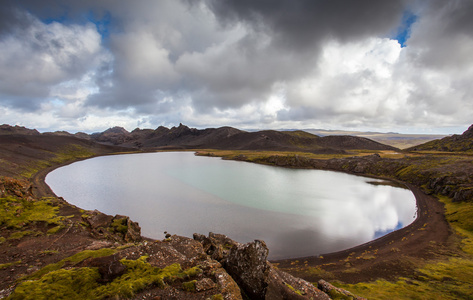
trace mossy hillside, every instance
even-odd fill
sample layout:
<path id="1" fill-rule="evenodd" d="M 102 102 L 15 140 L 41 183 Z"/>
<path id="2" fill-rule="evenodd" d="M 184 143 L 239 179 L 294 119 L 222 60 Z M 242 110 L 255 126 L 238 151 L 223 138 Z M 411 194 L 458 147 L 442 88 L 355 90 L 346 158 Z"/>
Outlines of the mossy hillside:
<path id="1" fill-rule="evenodd" d="M 461 249 L 466 253 L 473 259 L 473 202 L 453 202 L 450 198 L 443 196 L 437 196 L 445 205 L 445 215 L 447 220 L 458 235 L 462 238 L 461 243 Z M 472 272 L 473 275 L 473 269 Z"/>
<path id="2" fill-rule="evenodd" d="M 409 148 L 410 150 L 421 151 L 430 151 L 453 152 L 463 152 L 469 154 L 473 153 L 473 138 L 462 138 L 451 136 L 453 137 L 446 137 L 442 139 L 436 140 L 431 141 L 426 143 Z"/>
<path id="3" fill-rule="evenodd" d="M 21 175 L 21 176 L 26 178 L 30 178 L 39 171 L 49 167 L 72 161 L 80 159 L 88 158 L 97 154 L 91 150 L 79 145 L 72 144 L 65 146 L 62 150 L 55 152 L 48 152 L 51 157 L 50 159 L 36 160 L 31 161 L 25 168 Z"/>
<path id="4" fill-rule="evenodd" d="M 48 272 L 36 280 L 27 280 L 20 283 L 17 287 L 12 295 L 7 299 L 102 299 L 115 297 L 126 298 L 131 297 L 136 293 L 146 288 L 153 286 L 164 288 L 170 283 L 177 281 L 188 280 L 198 275 L 202 272 L 197 266 L 184 271 L 179 264 L 173 264 L 162 269 L 154 267 L 147 262 L 147 257 L 143 256 L 136 260 L 131 260 L 123 259 L 119 261 L 127 267 L 126 273 L 107 284 L 99 284 L 100 275 L 97 269 L 87 267 L 68 269 L 61 269 Z M 192 284 L 195 289 L 195 280 L 183 282 L 184 289 L 190 291 Z"/>

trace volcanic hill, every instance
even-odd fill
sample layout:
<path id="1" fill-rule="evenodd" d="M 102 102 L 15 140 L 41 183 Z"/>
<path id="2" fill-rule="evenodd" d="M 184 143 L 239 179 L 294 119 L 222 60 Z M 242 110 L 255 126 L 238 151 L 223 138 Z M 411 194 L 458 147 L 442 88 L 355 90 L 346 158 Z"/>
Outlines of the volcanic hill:
<path id="1" fill-rule="evenodd" d="M 459 135 L 454 135 L 437 140 L 435 140 L 419 145 L 406 149 L 409 151 L 431 151 L 454 152 L 473 152 L 473 125 L 471 125 L 463 134 Z"/>
<path id="2" fill-rule="evenodd" d="M 181 124 L 177 127 L 168 128 L 161 126 L 154 130 L 150 129 L 136 129 L 130 132 L 120 127 L 113 127 L 103 132 L 90 135 L 90 139 L 102 143 L 142 149 L 215 149 L 238 150 L 262 150 L 285 151 L 296 151 L 318 153 L 342 153 L 346 150 L 358 149 L 365 150 L 398 150 L 396 148 L 376 142 L 367 138 L 350 136 L 331 136 L 321 137 L 302 131 L 280 131 L 268 130 L 253 132 L 244 131 L 230 127 L 211 128 L 199 130 Z"/>

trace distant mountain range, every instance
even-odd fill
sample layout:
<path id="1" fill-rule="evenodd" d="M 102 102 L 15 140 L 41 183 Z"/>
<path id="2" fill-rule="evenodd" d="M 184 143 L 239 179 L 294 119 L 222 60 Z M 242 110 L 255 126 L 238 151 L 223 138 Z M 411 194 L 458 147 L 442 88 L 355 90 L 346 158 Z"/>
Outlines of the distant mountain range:
<path id="1" fill-rule="evenodd" d="M 48 133 L 40 133 L 36 130 L 18 126 L 0 125 L 0 135 L 67 136 L 97 142 L 101 144 L 148 150 L 155 149 L 218 149 L 241 150 L 299 151 L 317 153 L 343 153 L 347 150 L 359 149 L 364 150 L 398 150 L 397 148 L 380 143 L 367 138 L 344 135 L 340 136 L 328 136 L 322 137 L 303 131 L 282 131 L 268 130 L 253 132 L 242 131 L 231 127 L 210 128 L 199 130 L 181 124 L 177 127 L 168 128 L 161 126 L 156 129 L 136 129 L 130 132 L 121 127 L 114 127 L 99 133 L 90 134 L 80 133 L 73 134 L 63 131 Z"/>
<path id="2" fill-rule="evenodd" d="M 176 127 L 168 128 L 161 126 L 155 129 L 136 129 L 130 132 L 121 127 L 114 127 L 98 133 L 89 134 L 81 132 L 73 134 L 63 131 L 41 133 L 34 129 L 30 129 L 20 126 L 12 126 L 5 124 L 0 126 L 0 135 L 61 136 L 70 137 L 106 145 L 113 145 L 129 148 L 149 150 L 158 149 L 213 149 L 248 150 L 299 151 L 317 153 L 343 153 L 347 150 L 400 150 L 397 148 L 406 148 L 412 151 L 459 151 L 466 152 L 473 151 L 473 125 L 461 135 L 456 135 L 445 137 L 441 135 L 409 135 L 393 133 L 359 132 L 320 130 L 310 130 L 278 131 L 274 130 L 252 131 L 245 131 L 230 127 L 200 129 L 190 128 L 182 124 Z M 394 147 L 399 145 L 404 147 Z"/>

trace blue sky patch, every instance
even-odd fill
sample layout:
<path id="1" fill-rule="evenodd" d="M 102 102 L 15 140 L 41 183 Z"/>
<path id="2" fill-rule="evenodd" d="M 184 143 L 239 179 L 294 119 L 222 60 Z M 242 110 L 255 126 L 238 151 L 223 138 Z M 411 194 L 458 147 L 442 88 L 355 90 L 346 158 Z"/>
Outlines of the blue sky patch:
<path id="1" fill-rule="evenodd" d="M 393 39 L 397 40 L 401 46 L 401 47 L 405 47 L 406 46 L 406 42 L 409 38 L 411 33 L 411 27 L 417 20 L 417 16 L 411 12 L 409 11 L 405 11 L 402 18 L 401 23 L 401 24 L 398 28 L 396 33 Z"/>
<path id="2" fill-rule="evenodd" d="M 109 12 L 105 12 L 101 17 L 102 18 L 97 18 L 96 14 L 95 14 L 91 11 L 90 10 L 86 17 L 88 21 L 95 24 L 97 29 L 97 30 L 102 37 L 102 39 L 106 39 L 109 37 L 110 33 L 111 18 L 111 14 Z"/>

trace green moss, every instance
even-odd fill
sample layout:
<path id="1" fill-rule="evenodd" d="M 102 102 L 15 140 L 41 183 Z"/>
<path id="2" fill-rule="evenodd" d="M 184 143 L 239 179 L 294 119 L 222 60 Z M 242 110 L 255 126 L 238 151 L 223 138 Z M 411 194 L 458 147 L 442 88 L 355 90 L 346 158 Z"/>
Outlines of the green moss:
<path id="1" fill-rule="evenodd" d="M 224 300 L 224 299 L 223 295 L 219 294 L 214 294 L 216 295 L 212 295 L 210 299 L 213 300 Z"/>
<path id="2" fill-rule="evenodd" d="M 8 239 L 11 240 L 24 238 L 22 237 L 32 235 L 35 236 L 42 235 L 42 233 L 37 231 L 27 230 L 23 231 L 21 231 L 15 232 L 10 235 Z"/>
<path id="3" fill-rule="evenodd" d="M 89 268 L 81 268 L 77 269 L 65 270 L 64 269 L 53 271 L 44 275 L 41 279 L 33 281 L 25 281 L 18 285 L 15 290 L 8 299 L 14 300 L 19 299 L 27 300 L 46 299 L 103 299 L 103 297 L 98 297 L 95 292 L 99 286 L 97 279 L 101 278 L 97 270 L 98 269 Z"/>
<path id="4" fill-rule="evenodd" d="M 356 299 L 352 296 L 349 296 L 342 293 L 341 293 L 335 289 L 333 289 L 329 291 L 328 294 L 329 295 L 331 299 L 336 300 L 349 300 Z"/>
<path id="5" fill-rule="evenodd" d="M 203 270 L 198 267 L 193 267 L 191 268 L 190 268 L 185 271 L 184 272 L 184 276 L 189 277 L 194 277 L 199 275 L 202 274 Z"/>
<path id="6" fill-rule="evenodd" d="M 438 299 L 440 294 L 443 299 L 473 299 L 473 276 L 471 276 L 473 268 L 473 262 L 471 259 L 457 258 L 452 258 L 446 261 L 427 264 L 416 271 L 420 272 L 416 278 L 403 278 L 396 282 L 391 282 L 384 280 L 380 280 L 369 283 L 350 284 L 344 285 L 339 284 L 337 285 L 356 294 L 371 299 Z"/>
<path id="7" fill-rule="evenodd" d="M 39 273 L 21 282 L 9 299 L 100 299 L 116 297 L 119 298 L 127 298 L 131 297 L 136 293 L 150 286 L 156 286 L 163 288 L 169 283 L 179 280 L 189 279 L 193 276 L 202 272 L 199 268 L 191 268 L 187 270 L 183 270 L 179 264 L 174 264 L 161 269 L 154 267 L 147 262 L 147 257 L 143 256 L 136 260 L 132 260 L 122 259 L 121 261 L 127 268 L 126 273 L 107 284 L 103 285 L 96 283 L 100 276 L 96 268 L 88 268 L 56 269 L 60 264 L 54 264 L 55 267 L 43 268 L 41 274 Z M 88 257 L 92 257 L 109 253 L 98 250 L 96 251 L 85 251 L 75 255 L 62 261 L 62 267 L 67 262 L 76 262 Z M 193 284 L 195 290 L 195 279 L 184 283 L 183 288 L 190 290 Z"/>
<path id="8" fill-rule="evenodd" d="M 128 220 L 124 218 L 122 219 L 114 219 L 111 224 L 110 227 L 112 230 L 112 232 L 116 232 L 124 234 L 128 231 L 127 221 Z"/>
<path id="9" fill-rule="evenodd" d="M 60 252 L 56 250 L 45 250 L 41 252 L 41 253 L 49 255 L 56 254 L 57 254 Z"/>
<path id="10" fill-rule="evenodd" d="M 51 166 L 52 164 L 51 162 L 44 160 L 38 160 L 25 165 L 25 169 L 21 174 L 21 176 L 26 178 L 30 178 L 35 174 L 41 170 Z"/>
<path id="11" fill-rule="evenodd" d="M 55 234 L 65 228 L 65 226 L 63 225 L 59 225 L 57 226 L 56 226 L 52 228 L 47 231 L 47 234 L 51 234 L 49 235 Z"/>
<path id="12" fill-rule="evenodd" d="M 79 158 L 86 158 L 94 156 L 95 154 L 93 151 L 89 150 L 84 147 L 74 144 L 72 144 L 65 147 L 61 150 L 55 153 L 48 152 L 52 157 L 46 160 L 36 160 L 32 162 L 25 166 L 25 170 L 21 174 L 22 177 L 30 178 L 39 171 L 48 167 L 66 162 L 75 160 Z"/>
<path id="13" fill-rule="evenodd" d="M 318 266 L 316 267 L 308 267 L 303 269 L 303 270 L 307 275 L 311 276 L 315 276 L 321 279 L 329 280 L 335 277 L 334 276 L 331 272 L 325 270 Z"/>
<path id="14" fill-rule="evenodd" d="M 452 200 L 447 197 L 441 196 L 437 196 L 445 205 L 445 214 L 446 218 L 450 224 L 455 230 L 462 238 L 462 250 L 470 255 L 473 255 L 473 203 L 469 202 L 452 202 Z"/>
<path id="15" fill-rule="evenodd" d="M 196 292 L 196 280 L 191 280 L 193 281 L 183 282 L 182 285 L 183 290 L 190 292 Z"/>
<path id="16" fill-rule="evenodd" d="M 455 226 L 470 232 L 473 233 L 473 203 L 469 202 L 452 202 L 449 198 L 442 196 L 437 196 L 445 205 L 446 211 L 445 215 L 446 215 L 447 220 Z"/>
<path id="17" fill-rule="evenodd" d="M 30 275 L 23 278 L 22 280 L 32 280 L 41 278 L 44 275 L 50 272 L 61 269 L 67 263 L 73 265 L 84 260 L 88 258 L 93 258 L 106 256 L 114 254 L 117 251 L 114 249 L 107 248 L 103 248 L 98 250 L 86 250 L 78 253 L 62 260 L 56 263 L 50 264 L 46 266 L 34 273 Z"/>
<path id="18" fill-rule="evenodd" d="M 23 262 L 20 260 L 18 261 L 9 263 L 1 264 L 0 265 L 0 270 L 5 269 L 14 265 L 20 264 Z"/>
<path id="19" fill-rule="evenodd" d="M 94 156 L 95 154 L 94 152 L 79 145 L 73 144 L 66 146 L 61 152 L 57 153 L 56 152 L 56 156 L 52 161 L 55 163 L 62 163 L 67 161 L 74 160 L 80 158 L 86 158 Z"/>
<path id="20" fill-rule="evenodd" d="M 0 237 L 0 244 L 4 243 L 6 240 L 6 238 L 2 237 Z"/>
<path id="21" fill-rule="evenodd" d="M 45 222 L 49 224 L 61 225 L 63 218 L 57 215 L 58 207 L 53 205 L 49 199 L 45 198 L 34 201 L 29 201 L 25 199 L 10 197 L 0 198 L 0 227 L 13 228 L 19 229 L 28 224 L 38 222 Z"/>
<path id="22" fill-rule="evenodd" d="M 300 290 L 296 290 L 293 286 L 287 283 L 286 282 L 286 286 L 290 289 L 295 293 L 299 295 L 303 295 L 303 294 Z"/>

